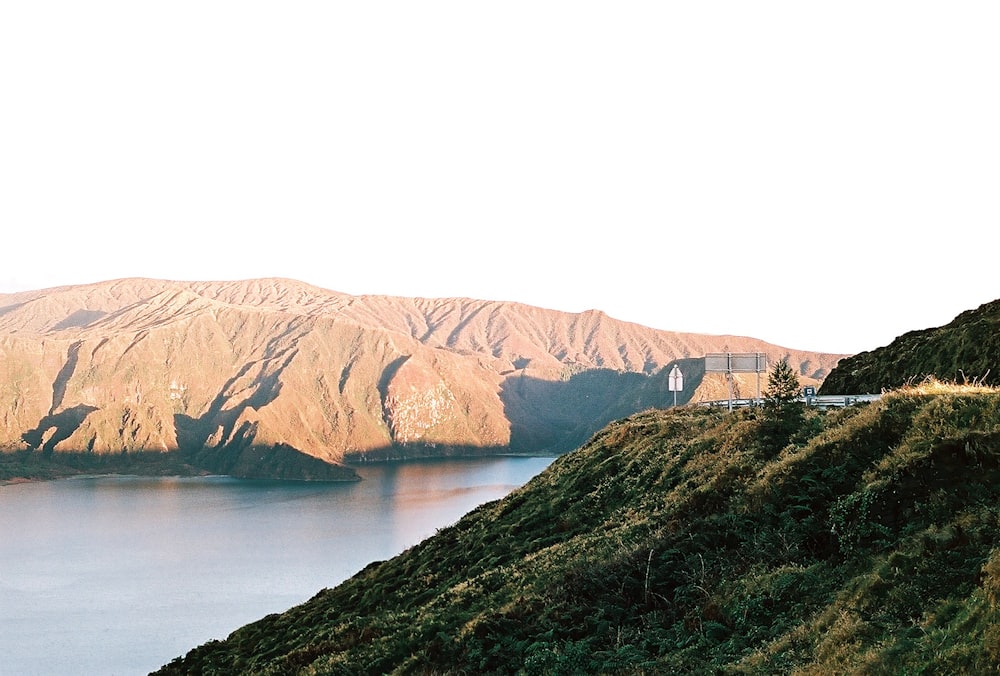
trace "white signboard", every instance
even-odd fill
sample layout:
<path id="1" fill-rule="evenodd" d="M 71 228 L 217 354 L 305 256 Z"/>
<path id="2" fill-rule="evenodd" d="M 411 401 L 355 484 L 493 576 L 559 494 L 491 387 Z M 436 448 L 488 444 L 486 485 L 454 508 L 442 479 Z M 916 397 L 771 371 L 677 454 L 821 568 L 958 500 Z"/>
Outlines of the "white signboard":
<path id="1" fill-rule="evenodd" d="M 683 376 L 678 366 L 675 364 L 670 372 L 668 376 L 668 390 L 673 392 L 674 404 L 675 408 L 677 405 L 677 392 L 684 390 L 683 389 Z"/>
<path id="2" fill-rule="evenodd" d="M 668 391 L 677 392 L 683 390 L 683 376 L 678 366 L 674 365 L 668 376 Z"/>

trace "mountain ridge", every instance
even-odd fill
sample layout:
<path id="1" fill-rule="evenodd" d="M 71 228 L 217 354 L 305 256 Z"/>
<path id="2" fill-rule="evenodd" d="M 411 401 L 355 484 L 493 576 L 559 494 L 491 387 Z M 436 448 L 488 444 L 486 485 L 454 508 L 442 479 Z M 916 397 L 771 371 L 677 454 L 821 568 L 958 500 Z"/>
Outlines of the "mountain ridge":
<path id="1" fill-rule="evenodd" d="M 681 393 L 680 404 L 726 390 L 720 379 L 698 371 L 697 357 L 709 351 L 765 351 L 772 360 L 788 357 L 806 383 L 819 383 L 844 355 L 792 350 L 751 338 L 661 331 L 612 318 L 598 310 L 570 314 L 508 301 L 349 295 L 281 277 L 208 283 L 131 278 L 0 295 L 0 447 L 12 451 L 95 454 L 183 452 L 209 472 L 232 463 L 210 459 L 244 457 L 252 447 L 265 459 L 270 448 L 339 464 L 352 459 L 504 452 L 560 452 L 574 448 L 607 422 L 645 408 L 670 405 L 663 368 L 679 363 L 688 368 L 689 391 Z M 735 386 L 753 387 L 745 378 Z"/>

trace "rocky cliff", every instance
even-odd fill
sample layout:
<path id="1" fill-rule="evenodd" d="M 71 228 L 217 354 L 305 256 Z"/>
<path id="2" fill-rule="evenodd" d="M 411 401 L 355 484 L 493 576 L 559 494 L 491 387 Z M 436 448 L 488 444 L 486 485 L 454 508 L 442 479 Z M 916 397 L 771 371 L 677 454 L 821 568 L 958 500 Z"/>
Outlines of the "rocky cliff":
<path id="1" fill-rule="evenodd" d="M 787 349 L 750 338 L 666 332 L 616 320 L 600 312 L 565 313 L 514 303 L 455 298 L 433 299 L 348 295 L 281 278 L 228 282 L 181 282 L 146 279 L 128 279 L 0 295 L 0 448 L 9 451 L 88 454 L 179 453 L 201 468 L 244 476 L 287 475 L 309 478 L 341 477 L 325 471 L 349 460 L 478 452 L 557 452 L 575 447 L 608 422 L 643 409 L 671 405 L 664 368 L 678 362 L 687 378 L 678 402 L 727 396 L 724 381 L 704 375 L 700 357 L 707 352 L 766 352 L 772 360 L 787 356 L 805 383 L 820 383 L 842 356 Z"/>

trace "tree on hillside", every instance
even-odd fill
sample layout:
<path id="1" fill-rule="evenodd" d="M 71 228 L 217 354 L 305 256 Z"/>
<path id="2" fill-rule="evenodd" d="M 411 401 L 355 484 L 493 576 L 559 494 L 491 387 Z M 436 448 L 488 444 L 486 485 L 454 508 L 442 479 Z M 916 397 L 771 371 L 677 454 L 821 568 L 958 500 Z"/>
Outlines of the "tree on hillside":
<path id="1" fill-rule="evenodd" d="M 768 385 L 764 394 L 765 406 L 782 409 L 798 399 L 800 392 L 800 385 L 798 377 L 788 363 L 787 356 L 776 363 L 769 374 Z"/>
<path id="2" fill-rule="evenodd" d="M 771 452 L 776 453 L 786 446 L 801 429 L 805 415 L 805 405 L 799 400 L 800 384 L 797 376 L 785 358 L 775 363 L 769 374 L 768 385 L 764 394 L 764 418 L 762 430 L 765 438 L 769 441 Z"/>

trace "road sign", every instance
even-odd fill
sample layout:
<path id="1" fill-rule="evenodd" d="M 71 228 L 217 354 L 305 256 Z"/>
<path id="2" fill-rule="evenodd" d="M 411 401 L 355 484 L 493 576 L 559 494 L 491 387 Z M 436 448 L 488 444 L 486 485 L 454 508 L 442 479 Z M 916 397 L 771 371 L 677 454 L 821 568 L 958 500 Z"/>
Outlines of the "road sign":
<path id="1" fill-rule="evenodd" d="M 677 407 L 677 392 L 683 390 L 683 376 L 678 366 L 675 364 L 670 372 L 668 376 L 668 390 L 674 392 L 674 407 Z"/>
<path id="2" fill-rule="evenodd" d="M 711 353 L 705 355 L 705 368 L 707 372 L 722 372 L 735 373 L 739 372 L 760 373 L 767 371 L 767 357 L 766 353 L 757 352 L 755 353 Z"/>
<path id="3" fill-rule="evenodd" d="M 669 391 L 677 392 L 683 390 L 683 376 L 678 366 L 675 363 L 668 377 L 668 381 Z"/>
<path id="4" fill-rule="evenodd" d="M 757 399 L 760 399 L 760 374 L 767 371 L 767 354 L 760 352 L 753 353 L 713 353 L 705 355 L 705 372 L 725 372 L 729 391 L 730 411 L 732 408 L 732 386 L 734 373 L 757 373 Z"/>

